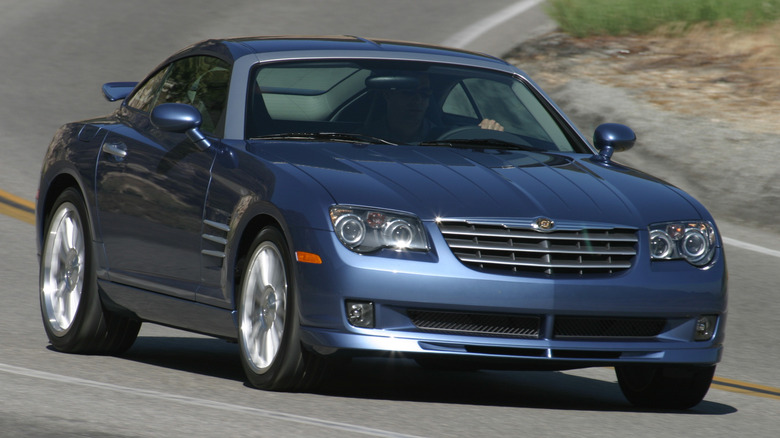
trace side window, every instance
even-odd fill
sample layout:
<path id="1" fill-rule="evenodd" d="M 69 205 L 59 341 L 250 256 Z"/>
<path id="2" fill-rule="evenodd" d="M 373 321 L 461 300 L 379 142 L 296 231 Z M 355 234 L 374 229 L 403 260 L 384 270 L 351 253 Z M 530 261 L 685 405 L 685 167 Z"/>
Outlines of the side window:
<path id="1" fill-rule="evenodd" d="M 442 111 L 445 113 L 476 119 L 478 116 L 475 111 L 472 103 L 463 88 L 462 84 L 457 84 L 451 91 L 447 97 L 442 107 Z"/>
<path id="2" fill-rule="evenodd" d="M 126 102 L 127 106 L 134 109 L 146 112 L 150 112 L 154 105 L 154 101 L 160 88 L 160 85 L 167 71 L 167 67 L 158 72 L 136 91 L 136 93 L 129 97 Z"/>
<path id="3" fill-rule="evenodd" d="M 513 132 L 549 142 L 551 138 L 535 116 L 547 115 L 547 119 L 551 120 L 548 114 L 538 102 L 527 90 L 523 96 L 517 95 L 526 88 L 520 86 L 515 90 L 516 81 L 509 85 L 503 82 L 481 78 L 469 78 L 464 80 L 455 87 L 445 101 L 443 109 L 444 113 L 479 119 L 493 119 L 500 123 L 504 128 Z M 540 108 L 534 112 L 530 111 L 526 104 L 536 105 Z M 514 95 L 518 98 L 508 98 Z M 561 144 L 566 144 L 565 139 Z"/>
<path id="4" fill-rule="evenodd" d="M 156 104 L 167 103 L 181 103 L 193 105 L 200 111 L 203 119 L 202 130 L 211 133 L 216 133 L 221 126 L 228 93 L 228 87 L 230 75 L 229 64 L 219 59 L 205 56 L 196 56 L 179 60 L 173 63 L 162 85 Z"/>

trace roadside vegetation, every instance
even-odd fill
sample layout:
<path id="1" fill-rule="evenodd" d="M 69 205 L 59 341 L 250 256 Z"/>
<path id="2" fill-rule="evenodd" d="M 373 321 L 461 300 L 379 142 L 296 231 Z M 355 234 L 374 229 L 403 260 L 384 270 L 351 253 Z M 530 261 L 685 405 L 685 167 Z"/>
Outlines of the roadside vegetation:
<path id="1" fill-rule="evenodd" d="M 558 29 L 522 44 L 505 56 L 507 60 L 529 73 L 587 133 L 604 121 L 624 122 L 638 131 L 640 146 L 617 158 L 627 164 L 640 168 L 689 190 L 703 202 L 716 207 L 713 214 L 778 233 L 780 172 L 774 163 L 780 126 L 780 0 L 546 0 L 548 15 L 558 23 Z M 646 111 L 647 105 L 661 111 Z"/>
<path id="2" fill-rule="evenodd" d="M 645 34 L 662 29 L 679 32 L 696 25 L 722 25 L 726 23 L 742 30 L 757 29 L 780 19 L 780 0 L 548 0 L 548 13 L 558 24 L 562 31 L 576 37 L 582 37 L 598 35 L 630 35 Z"/>
<path id="3" fill-rule="evenodd" d="M 780 0 L 547 0 L 548 13 L 558 24 L 559 30 L 526 43 L 508 56 L 522 68 L 528 71 L 545 87 L 556 87 L 575 79 L 584 79 L 607 85 L 628 88 L 655 105 L 671 111 L 701 116 L 711 120 L 731 122 L 743 130 L 780 134 L 777 118 L 780 113 Z"/>

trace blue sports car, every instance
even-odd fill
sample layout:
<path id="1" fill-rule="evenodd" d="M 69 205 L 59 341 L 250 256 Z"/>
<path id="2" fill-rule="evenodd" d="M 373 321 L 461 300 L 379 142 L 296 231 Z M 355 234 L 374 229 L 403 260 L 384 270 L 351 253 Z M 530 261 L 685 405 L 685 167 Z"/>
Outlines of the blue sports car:
<path id="1" fill-rule="evenodd" d="M 105 97 L 122 103 L 111 115 L 65 125 L 56 133 L 43 162 L 37 210 L 41 313 L 45 332 L 57 351 L 119 355 L 133 344 L 142 322 L 158 323 L 238 342 L 242 366 L 251 385 L 268 390 L 309 390 L 346 358 L 368 355 L 403 356 L 427 367 L 557 370 L 613 366 L 626 399 L 639 406 L 685 409 L 703 400 L 722 354 L 727 296 L 725 257 L 713 218 L 701 204 L 676 187 L 613 161 L 611 154 L 634 146 L 635 134 L 622 124 L 603 124 L 595 130 L 592 145 L 524 72 L 495 57 L 427 45 L 346 37 L 261 37 L 204 41 L 171 56 L 139 83 L 116 82 L 103 85 Z"/>

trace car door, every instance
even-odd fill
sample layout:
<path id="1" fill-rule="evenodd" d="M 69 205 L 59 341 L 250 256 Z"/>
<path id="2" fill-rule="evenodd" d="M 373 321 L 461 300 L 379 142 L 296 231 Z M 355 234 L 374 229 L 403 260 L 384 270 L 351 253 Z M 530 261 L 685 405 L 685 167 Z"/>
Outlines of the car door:
<path id="1" fill-rule="evenodd" d="M 127 100 L 118 113 L 119 123 L 105 138 L 98 164 L 96 177 L 98 214 L 109 270 L 110 281 L 182 298 L 193 300 L 200 281 L 200 257 L 203 210 L 215 155 L 213 149 L 202 151 L 182 134 L 163 132 L 152 125 L 149 115 L 152 108 L 161 103 L 190 103 L 201 111 L 204 121 L 202 128 L 206 134 L 216 136 L 220 126 L 227 95 L 228 65 L 223 61 L 212 57 L 198 56 L 178 60 L 154 75 Z"/>

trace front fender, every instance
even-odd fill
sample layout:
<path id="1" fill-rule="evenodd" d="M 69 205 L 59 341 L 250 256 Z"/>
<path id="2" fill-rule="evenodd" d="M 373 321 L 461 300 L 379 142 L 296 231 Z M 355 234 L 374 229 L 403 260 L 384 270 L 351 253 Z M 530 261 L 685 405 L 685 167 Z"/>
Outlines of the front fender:
<path id="1" fill-rule="evenodd" d="M 35 216 L 36 220 L 36 239 L 37 251 L 40 256 L 42 247 L 45 221 L 59 194 L 67 187 L 73 187 L 79 190 L 84 198 L 89 217 L 88 222 L 93 239 L 97 242 L 102 242 L 96 214 L 95 179 L 96 165 L 100 152 L 100 146 L 107 131 L 93 125 L 79 123 L 65 125 L 58 130 L 49 146 L 43 161 Z M 96 254 L 103 254 L 101 250 Z M 89 130 L 89 134 L 83 134 Z"/>
<path id="2" fill-rule="evenodd" d="M 308 240 L 305 230 L 327 226 L 327 211 L 333 200 L 323 188 L 310 177 L 293 166 L 283 162 L 272 162 L 246 152 L 238 145 L 227 144 L 222 152 L 231 156 L 230 160 L 215 160 L 204 216 L 204 236 L 203 245 L 205 251 L 217 251 L 202 255 L 202 285 L 197 297 L 198 302 L 235 310 L 236 270 L 254 238 L 264 226 L 273 225 L 281 230 L 287 241 L 289 253 L 294 255 L 296 250 L 305 250 Z M 213 241 L 225 239 L 224 245 Z M 291 263 L 291 269 L 296 270 L 295 264 Z M 216 239 L 204 237 L 209 234 Z"/>

